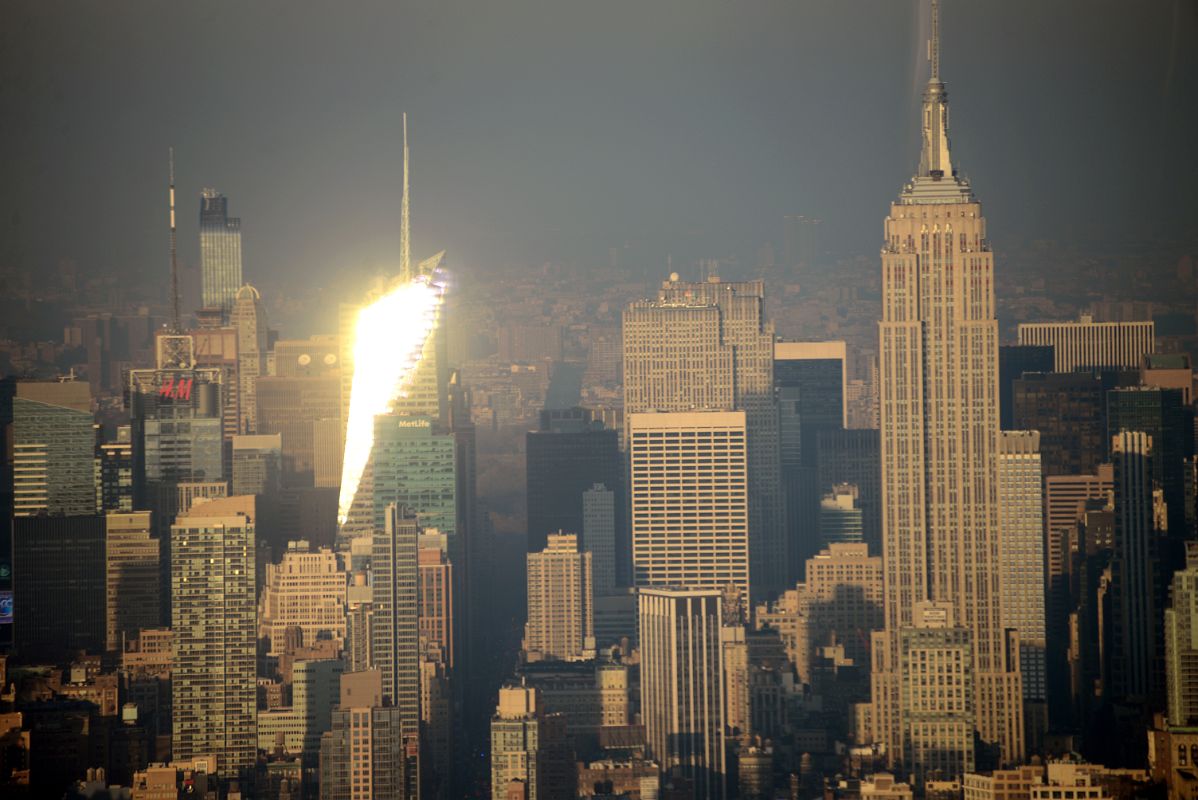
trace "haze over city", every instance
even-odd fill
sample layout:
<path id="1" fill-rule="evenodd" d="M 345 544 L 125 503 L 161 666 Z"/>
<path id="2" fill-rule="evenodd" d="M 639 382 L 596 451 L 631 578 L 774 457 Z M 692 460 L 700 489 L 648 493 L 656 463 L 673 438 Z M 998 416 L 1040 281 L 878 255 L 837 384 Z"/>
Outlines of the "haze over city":
<path id="1" fill-rule="evenodd" d="M 8 156 L 0 210 L 0 789 L 4 798 L 378 800 L 1188 800 L 1198 794 L 1198 263 L 1198 4 L 1192 0 L 840 0 L 568 4 L 537 2 L 19 2 L 0 10 L 0 142 Z"/>

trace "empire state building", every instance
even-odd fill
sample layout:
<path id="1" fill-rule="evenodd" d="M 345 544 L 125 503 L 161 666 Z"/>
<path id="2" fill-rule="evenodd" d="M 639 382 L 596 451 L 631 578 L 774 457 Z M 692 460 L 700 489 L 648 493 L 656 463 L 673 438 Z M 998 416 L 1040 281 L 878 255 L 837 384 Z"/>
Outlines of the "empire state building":
<path id="1" fill-rule="evenodd" d="M 932 1 L 931 76 L 923 96 L 920 170 L 903 189 L 884 222 L 885 241 L 882 248 L 883 308 L 879 327 L 885 630 L 873 634 L 871 730 L 873 741 L 885 743 L 889 760 L 923 779 L 957 777 L 976 769 L 1018 762 L 1025 753 L 1018 642 L 1015 632 L 1002 627 L 1000 613 L 998 467 L 999 432 L 998 381 L 998 330 L 995 312 L 994 266 L 981 209 L 968 182 L 957 175 L 950 151 L 948 94 L 939 74 L 939 3 Z"/>

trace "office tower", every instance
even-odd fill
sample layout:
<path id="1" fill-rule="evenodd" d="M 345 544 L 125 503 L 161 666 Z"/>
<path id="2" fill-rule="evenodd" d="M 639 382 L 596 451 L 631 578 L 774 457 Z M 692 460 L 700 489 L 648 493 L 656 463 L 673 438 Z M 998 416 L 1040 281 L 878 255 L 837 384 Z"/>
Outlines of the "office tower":
<path id="1" fill-rule="evenodd" d="M 134 458 L 135 506 L 153 511 L 155 527 L 166 542 L 166 532 L 176 513 L 176 485 L 183 482 L 217 482 L 225 479 L 222 449 L 222 374 L 219 369 L 194 367 L 194 342 L 191 336 L 159 335 L 158 340 L 158 368 L 133 370 L 129 375 L 129 404 Z"/>
<path id="2" fill-rule="evenodd" d="M 820 502 L 818 537 L 821 546 L 827 546 L 834 543 L 864 542 L 862 512 L 858 502 L 858 488 L 851 484 L 837 484 L 831 493 L 824 495 Z"/>
<path id="3" fill-rule="evenodd" d="M 56 660 L 82 650 L 97 654 L 104 650 L 106 635 L 105 519 L 100 516 L 48 516 L 16 517 L 12 523 L 12 614 L 14 629 L 14 648 L 25 661 Z"/>
<path id="4" fill-rule="evenodd" d="M 220 375 L 222 408 L 222 434 L 227 439 L 242 432 L 243 405 L 238 378 L 238 352 L 237 329 L 222 324 L 219 310 L 211 310 L 216 319 L 206 319 L 198 312 L 198 327 L 185 334 L 191 339 L 194 356 L 194 365 L 199 368 L 217 371 Z"/>
<path id="5" fill-rule="evenodd" d="M 14 515 L 56 514 L 75 516 L 96 514 L 97 505 L 95 486 L 95 450 L 96 438 L 89 385 L 82 382 L 34 382 L 18 381 L 12 404 L 12 440 Z"/>
<path id="6" fill-rule="evenodd" d="M 763 283 L 682 282 L 673 275 L 662 286 L 655 301 L 637 301 L 626 308 L 623 319 L 625 358 L 624 407 L 626 416 L 642 412 L 691 412 L 697 410 L 741 411 L 745 414 L 748 446 L 747 464 L 753 480 L 748 484 L 749 504 L 750 587 L 754 598 L 784 588 L 786 576 L 786 542 L 779 448 L 778 411 L 773 378 L 774 325 L 765 319 Z"/>
<path id="7" fill-rule="evenodd" d="M 313 422 L 313 464 L 314 484 L 316 488 L 339 488 L 341 478 L 344 444 L 340 420 L 336 418 L 326 418 Z"/>
<path id="8" fill-rule="evenodd" d="M 130 426 L 122 425 L 117 428 L 116 441 L 101 443 L 97 458 L 99 462 L 99 509 L 102 513 L 115 512 L 131 512 L 134 508 L 134 464 L 131 431 Z"/>
<path id="9" fill-rule="evenodd" d="M 161 584 L 160 541 L 152 536 L 151 513 L 143 511 L 127 513 L 107 513 L 106 518 L 106 586 L 107 590 L 106 621 L 106 647 L 109 652 L 121 652 L 126 640 L 136 639 L 142 629 L 158 627 Z"/>
<path id="10" fill-rule="evenodd" d="M 748 597 L 750 584 L 750 533 L 746 415 L 744 411 L 698 411 L 671 413 L 636 413 L 629 415 L 629 440 L 633 579 L 636 586 L 664 586 L 720 590 L 733 583 Z"/>
<path id="11" fill-rule="evenodd" d="M 867 545 L 860 543 L 833 543 L 809 560 L 805 566 L 806 580 L 765 608 L 759 607 L 757 617 L 759 627 L 767 625 L 779 633 L 801 682 L 811 684 L 818 647 L 840 644 L 844 648 L 844 657 L 856 665 L 867 667 L 870 662 L 870 634 L 883 626 L 883 577 L 881 556 L 870 556 Z"/>
<path id="12" fill-rule="evenodd" d="M 586 660 L 595 658 L 593 611 L 592 554 L 580 550 L 577 534 L 549 534 L 547 547 L 542 552 L 527 554 L 527 618 L 523 646 L 527 660 Z"/>
<path id="13" fill-rule="evenodd" d="M 337 376 L 305 377 L 299 376 L 285 377 L 276 375 L 259 377 L 255 386 L 257 434 L 282 434 L 283 484 L 290 487 L 305 487 L 314 485 L 315 455 L 315 430 L 319 421 L 338 417 L 339 399 L 339 380 Z"/>
<path id="14" fill-rule="evenodd" d="M 1145 433 L 1124 431 L 1113 437 L 1115 520 L 1115 548 L 1111 565 L 1112 617 L 1112 647 L 1109 654 L 1111 698 L 1123 700 L 1137 698 L 1142 701 L 1154 696 L 1153 660 L 1156 652 L 1156 607 L 1152 585 L 1155 550 L 1153 546 L 1153 439 Z"/>
<path id="15" fill-rule="evenodd" d="M 725 797 L 725 744 L 723 668 L 720 632 L 723 615 L 721 593 L 713 590 L 644 588 L 639 591 L 641 662 L 641 710 L 648 749 L 665 773 L 693 780 L 696 800 Z"/>
<path id="16" fill-rule="evenodd" d="M 953 776 L 972 770 L 972 759 L 959 746 L 966 737 L 972 754 L 973 732 L 959 735 L 959 724 L 976 725 L 983 747 L 996 752 L 999 763 L 1016 763 L 1024 754 L 1021 676 L 1016 658 L 1019 643 L 1001 626 L 998 551 L 998 328 L 995 313 L 993 255 L 989 247 L 982 210 L 967 181 L 957 176 L 949 149 L 947 91 L 939 76 L 938 4 L 934 3 L 930 79 L 923 96 L 921 161 L 918 172 L 904 188 L 885 221 L 882 260 L 883 304 L 880 332 L 881 440 L 883 493 L 883 555 L 886 568 L 886 631 L 874 635 L 873 710 L 876 735 L 886 744 L 889 760 L 917 772 L 941 765 Z M 920 763 L 936 745 L 917 718 L 903 713 L 905 679 L 922 681 L 925 676 L 904 668 L 903 650 L 908 639 L 926 636 L 917 625 L 916 609 L 931 603 L 949 619 L 935 632 L 954 653 L 967 643 L 972 649 L 968 713 L 953 706 L 953 741 L 944 743 L 945 762 Z"/>
<path id="17" fill-rule="evenodd" d="M 591 555 L 595 597 L 613 594 L 616 586 L 616 518 L 615 493 L 600 482 L 582 493 L 582 548 Z"/>
<path id="18" fill-rule="evenodd" d="M 427 540 L 444 538 L 425 534 L 420 537 L 418 556 L 418 597 L 420 650 L 422 657 L 439 662 L 451 670 L 454 665 L 455 624 L 454 617 L 454 572 L 453 565 L 445 553 L 441 542 Z"/>
<path id="19" fill-rule="evenodd" d="M 1153 321 L 1095 322 L 1090 315 L 1082 315 L 1077 322 L 1022 323 L 1018 325 L 1019 345 L 1051 345 L 1054 349 L 1054 371 L 1065 373 L 1079 370 L 1139 369 L 1142 355 L 1154 353 L 1154 325 Z"/>
<path id="20" fill-rule="evenodd" d="M 319 757 L 320 744 L 323 734 L 331 729 L 331 716 L 339 701 L 340 680 L 344 670 L 344 662 L 338 659 L 310 659 L 295 661 L 291 668 L 291 704 L 283 708 L 259 711 L 257 724 L 259 749 L 271 754 L 281 742 L 285 753 L 301 756 L 314 765 Z"/>
<path id="21" fill-rule="evenodd" d="M 1123 431 L 1141 431 L 1151 439 L 1152 477 L 1156 486 L 1162 490 L 1167 513 L 1167 532 L 1177 540 L 1186 536 L 1186 519 L 1185 460 L 1193 455 L 1193 410 L 1183 403 L 1182 389 L 1166 389 L 1150 387 L 1115 388 L 1107 393 L 1107 433 L 1111 438 Z M 1183 557 L 1179 555 L 1169 565 L 1170 570 L 1178 568 Z"/>
<path id="22" fill-rule="evenodd" d="M 268 339 L 268 326 L 265 308 L 258 290 L 247 284 L 237 289 L 230 316 L 230 324 L 236 332 L 237 378 L 240 415 L 237 433 L 248 434 L 257 433 L 256 420 L 255 384 L 258 378 L 267 374 Z"/>
<path id="23" fill-rule="evenodd" d="M 232 438 L 232 494 L 237 495 L 266 495 L 276 493 L 281 489 L 282 459 L 282 434 L 258 434 L 256 435 L 237 435 Z"/>
<path id="24" fill-rule="evenodd" d="M 545 548 L 549 533 L 559 530 L 578 532 L 584 528 L 583 494 L 599 482 L 615 493 L 617 553 L 627 552 L 627 538 L 623 521 L 623 472 L 617 432 L 604 427 L 602 423 L 591 420 L 588 410 L 577 408 L 562 412 L 541 412 L 540 429 L 526 434 L 526 465 L 528 552 L 538 552 Z M 618 558 L 618 569 L 627 567 L 626 555 Z"/>
<path id="25" fill-rule="evenodd" d="M 225 778 L 242 777 L 254 767 L 257 751 L 256 698 L 255 501 L 252 495 L 206 500 L 180 516 L 171 527 L 171 627 L 174 633 L 174 664 L 172 674 L 173 719 L 172 754 L 177 761 L 208 754 L 216 755 L 219 772 Z"/>
<path id="26" fill-rule="evenodd" d="M 1111 464 L 1103 464 L 1094 475 L 1048 475 L 1044 481 L 1046 589 L 1045 605 L 1046 609 L 1047 673 L 1050 718 L 1054 726 L 1074 711 L 1064 704 L 1072 681 L 1069 667 L 1071 628 L 1070 615 L 1077 604 L 1073 563 L 1075 549 L 1079 546 L 1084 554 L 1087 544 L 1078 542 L 1078 530 L 1086 515 L 1088 502 L 1095 501 L 1101 506 L 1107 505 L 1114 490 L 1113 468 Z"/>
<path id="27" fill-rule="evenodd" d="M 998 473 L 998 493 L 1000 510 L 999 555 L 1002 619 L 1003 627 L 1017 631 L 1019 639 L 1020 667 L 1023 679 L 1024 715 L 1029 744 L 1038 742 L 1042 733 L 1047 730 L 1047 710 L 1044 526 L 1042 469 L 1039 451 L 1039 433 L 1034 431 L 1002 431 L 999 440 Z"/>
<path id="28" fill-rule="evenodd" d="M 1178 389 L 1182 391 L 1182 404 L 1189 407 L 1192 403 L 1194 376 L 1191 359 L 1188 354 L 1177 353 L 1173 354 L 1144 354 L 1140 366 L 1140 383 L 1145 386 L 1163 389 Z"/>
<path id="29" fill-rule="evenodd" d="M 823 341 L 819 342 L 776 342 L 774 348 L 774 382 L 783 405 L 790 404 L 782 413 L 782 463 L 799 463 L 814 467 L 817 453 L 816 440 L 820 431 L 838 431 L 845 428 L 847 419 L 845 388 L 847 383 L 846 346 L 843 341 Z"/>
<path id="30" fill-rule="evenodd" d="M 332 714 L 330 730 L 322 735 L 320 747 L 320 797 L 336 800 L 405 800 L 413 796 L 408 794 L 409 736 L 405 728 L 402 710 L 386 704 L 380 671 L 345 672 L 341 677 L 340 703 Z"/>
<path id="31" fill-rule="evenodd" d="M 821 432 L 844 430 L 846 419 L 845 389 L 847 382 L 845 342 L 777 342 L 774 349 L 774 380 L 778 397 L 780 453 L 783 485 L 786 498 L 787 528 L 786 536 L 788 564 L 787 585 L 801 577 L 803 562 L 819 549 L 818 534 L 821 490 L 818 484 L 818 453 L 817 438 Z"/>
<path id="32" fill-rule="evenodd" d="M 419 774 L 418 742 L 420 715 L 419 703 L 420 689 L 419 651 L 418 544 L 420 528 L 414 513 L 405 506 L 390 505 L 385 510 L 384 525 L 374 531 L 371 559 L 372 581 L 372 665 L 381 672 L 383 701 L 398 710 L 396 725 L 407 741 L 409 764 L 404 768 L 410 797 L 418 796 L 416 778 Z"/>
<path id="33" fill-rule="evenodd" d="M 242 283 L 241 219 L 228 216 L 228 198 L 212 189 L 204 189 L 201 194 L 200 227 L 202 300 L 204 309 L 220 309 L 225 316 L 232 310 L 237 293 Z"/>
<path id="34" fill-rule="evenodd" d="M 1170 725 L 1178 727 L 1191 726 L 1198 718 L 1198 548 L 1192 543 L 1187 546 L 1187 566 L 1175 573 L 1172 580 L 1170 607 L 1164 611 L 1164 627 L 1166 662 L 1167 718 Z"/>
<path id="35" fill-rule="evenodd" d="M 838 431 L 821 431 L 817 438 L 817 461 L 818 483 L 821 492 L 829 492 L 838 484 L 850 484 L 857 487 L 858 493 L 857 501 L 862 513 L 863 538 L 873 553 L 881 555 L 881 475 L 880 432 L 876 429 L 854 429 Z"/>
<path id="36" fill-rule="evenodd" d="M 448 550 L 452 559 L 457 545 L 458 518 L 455 438 L 453 434 L 444 430 L 434 418 L 393 415 L 381 415 L 375 418 L 372 494 L 375 531 L 383 526 L 388 507 L 393 504 L 405 506 L 420 518 L 420 525 L 425 528 L 434 528 L 446 536 Z"/>
<path id="37" fill-rule="evenodd" d="M 270 639 L 269 656 L 283 652 L 286 631 L 297 627 L 301 632 L 303 645 L 312 646 L 318 639 L 328 638 L 337 642 L 339 648 L 346 638 L 346 577 L 341 557 L 328 549 L 311 550 L 306 542 L 292 541 L 278 564 L 267 564 L 258 620 L 258 637 Z"/>
<path id="38" fill-rule="evenodd" d="M 1052 345 L 999 345 L 999 390 L 1000 422 L 1003 430 L 1016 429 L 1014 425 L 1014 382 L 1022 378 L 1025 373 L 1049 373 L 1054 371 L 1054 351 Z"/>
<path id="39" fill-rule="evenodd" d="M 573 757 L 567 736 L 565 718 L 560 714 L 548 714 L 542 709 L 538 689 L 522 686 L 500 687 L 498 704 L 490 725 L 491 798 L 519 797 L 523 800 L 566 800 L 575 796 L 575 779 Z"/>
<path id="40" fill-rule="evenodd" d="M 424 658 L 420 662 L 421 684 L 421 740 L 424 751 L 424 772 L 421 790 L 425 797 L 442 799 L 452 797 L 452 787 L 456 781 L 454 753 L 454 735 L 455 726 L 453 685 L 448 667 L 440 660 Z"/>
<path id="41" fill-rule="evenodd" d="M 1030 373 L 1014 381 L 1012 387 L 1012 429 L 1040 431 L 1044 472 L 1046 476 L 1092 474 L 1105 459 L 1109 444 L 1106 437 L 1105 410 L 1105 391 L 1101 379 L 1089 373 L 1052 374 Z"/>

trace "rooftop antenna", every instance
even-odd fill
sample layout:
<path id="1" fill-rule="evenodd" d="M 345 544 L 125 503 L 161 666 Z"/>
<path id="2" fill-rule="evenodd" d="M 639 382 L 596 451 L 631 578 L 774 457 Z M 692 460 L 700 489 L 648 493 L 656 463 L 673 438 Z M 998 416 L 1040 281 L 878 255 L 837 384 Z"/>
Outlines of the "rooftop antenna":
<path id="1" fill-rule="evenodd" d="M 412 279 L 411 270 L 410 241 L 410 216 L 409 183 L 408 171 L 409 167 L 409 153 L 406 130 L 406 111 L 403 115 L 403 182 L 401 208 L 401 230 L 400 234 L 401 260 L 400 271 L 403 282 L 408 282 Z"/>
<path id="2" fill-rule="evenodd" d="M 939 15 L 939 0 L 931 0 L 931 37 L 928 43 L 928 56 L 931 66 L 930 82 L 939 82 L 940 54 Z"/>
<path id="3" fill-rule="evenodd" d="M 169 239 L 172 301 L 172 332 L 177 333 L 181 332 L 180 322 L 178 273 L 177 260 L 177 239 L 175 205 L 175 179 L 173 145 L 169 150 L 169 217 L 170 235 Z"/>

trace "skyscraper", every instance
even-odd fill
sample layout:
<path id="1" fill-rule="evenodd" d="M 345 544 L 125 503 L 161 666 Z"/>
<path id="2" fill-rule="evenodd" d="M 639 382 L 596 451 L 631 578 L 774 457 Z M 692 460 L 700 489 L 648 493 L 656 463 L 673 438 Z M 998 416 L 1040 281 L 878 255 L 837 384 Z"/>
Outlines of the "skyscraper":
<path id="1" fill-rule="evenodd" d="M 82 382 L 35 382 L 19 381 L 16 385 L 16 395 L 12 402 L 13 418 L 12 440 L 14 515 L 59 514 L 74 516 L 95 514 L 97 506 L 95 483 L 95 452 L 96 442 L 89 384 Z"/>
<path id="2" fill-rule="evenodd" d="M 130 426 L 124 425 L 118 427 L 115 441 L 105 442 L 99 446 L 97 457 L 99 464 L 99 487 L 98 494 L 101 512 L 130 512 L 134 510 L 134 464 L 132 438 Z"/>
<path id="3" fill-rule="evenodd" d="M 419 621 L 418 582 L 418 541 L 420 530 L 415 514 L 405 507 L 393 504 L 385 508 L 384 525 L 375 531 L 371 561 L 373 598 L 371 649 L 373 666 L 381 672 L 383 701 L 396 709 L 398 729 L 406 740 L 409 763 L 405 771 L 409 792 L 405 797 L 417 797 L 419 768 L 418 745 L 420 716 Z"/>
<path id="4" fill-rule="evenodd" d="M 777 405 L 773 376 L 774 326 L 765 318 L 762 282 L 722 283 L 715 279 L 701 283 L 683 282 L 674 275 L 662 284 L 656 299 L 632 303 L 623 314 L 624 365 L 624 407 L 627 419 L 639 412 L 741 411 L 745 415 L 747 435 L 747 465 L 753 479 L 749 484 L 750 572 L 749 585 L 755 598 L 783 588 L 786 577 L 786 550 Z"/>
<path id="5" fill-rule="evenodd" d="M 1001 601 L 1003 626 L 1018 631 L 1026 724 L 1029 744 L 1035 743 L 1047 728 L 1046 704 L 1047 700 L 1044 532 L 1043 521 L 1043 479 L 1039 448 L 1039 434 L 1034 431 L 1004 431 L 1000 434 L 998 471 L 1000 512 L 999 557 L 1002 593 Z"/>
<path id="6" fill-rule="evenodd" d="M 1090 373 L 1080 372 L 1063 374 L 1045 373 L 1026 373 L 1012 382 L 1012 428 L 1018 430 L 1037 430 L 1041 436 L 1040 445 L 1045 475 L 1072 475 L 1093 473 L 1104 460 L 1110 445 L 1106 436 L 1104 390 L 1102 379 Z"/>
<path id="7" fill-rule="evenodd" d="M 281 487 L 282 463 L 282 434 L 234 435 L 232 442 L 232 494 L 237 495 L 266 495 L 277 493 Z"/>
<path id="8" fill-rule="evenodd" d="M 882 253 L 883 317 L 880 323 L 881 421 L 886 628 L 875 636 L 872 684 L 874 726 L 893 763 L 926 755 L 912 717 L 902 712 L 904 696 L 926 689 L 905 682 L 928 676 L 904 671 L 902 649 L 916 623 L 915 608 L 931 605 L 971 643 L 972 655 L 970 722 L 1002 763 L 1016 763 L 1024 754 L 1021 680 L 1016 635 L 1002 628 L 998 554 L 998 328 L 995 313 L 993 263 L 981 210 L 968 182 L 956 175 L 949 148 L 947 91 L 939 76 L 939 4 L 933 2 L 930 79 L 923 96 L 921 160 L 919 170 L 890 208 Z M 953 759 L 955 769 L 973 768 L 969 758 Z M 904 767 L 919 770 L 928 765 L 912 763 Z"/>
<path id="9" fill-rule="evenodd" d="M 877 428 L 819 432 L 818 438 L 818 479 L 820 492 L 830 492 L 837 484 L 850 484 L 857 487 L 859 507 L 862 511 L 863 537 L 873 554 L 881 555 L 881 481 L 880 432 Z"/>
<path id="10" fill-rule="evenodd" d="M 802 566 L 820 547 L 819 535 L 820 499 L 827 491 L 819 486 L 818 463 L 818 437 L 822 432 L 843 430 L 846 422 L 845 388 L 847 383 L 845 342 L 839 341 L 824 342 L 777 342 L 774 349 L 774 379 L 778 394 L 780 453 L 783 485 L 786 498 L 787 585 L 802 577 Z"/>
<path id="11" fill-rule="evenodd" d="M 41 515 L 18 517 L 13 520 L 12 568 L 14 643 L 16 651 L 27 661 L 55 660 L 81 650 L 98 653 L 103 651 L 105 643 L 105 520 L 98 515 L 69 517 Z"/>
<path id="12" fill-rule="evenodd" d="M 582 493 L 583 515 L 581 547 L 592 556 L 594 592 L 596 596 L 610 595 L 615 591 L 617 555 L 615 493 L 600 482 Z"/>
<path id="13" fill-rule="evenodd" d="M 1079 369 L 1138 369 L 1143 355 L 1154 353 L 1154 325 L 1153 321 L 1097 322 L 1089 315 L 1083 315 L 1076 322 L 1021 323 L 1018 327 L 1019 345 L 1051 345 L 1054 349 L 1054 372 L 1072 372 Z"/>
<path id="14" fill-rule="evenodd" d="M 1015 429 L 1013 413 L 1013 395 L 1014 381 L 1022 378 L 1025 373 L 1051 373 L 1054 367 L 1053 347 L 1049 345 L 999 345 L 999 381 L 1000 419 L 1003 430 Z"/>
<path id="15" fill-rule="evenodd" d="M 230 325 L 236 330 L 237 348 L 237 377 L 240 415 L 238 433 L 249 434 L 257 433 L 256 422 L 255 383 L 258 378 L 267 374 L 268 339 L 268 326 L 265 308 L 258 290 L 248 284 L 237 289 L 230 317 Z"/>
<path id="16" fill-rule="evenodd" d="M 528 537 L 528 552 L 538 552 L 545 547 L 548 535 L 553 531 L 583 532 L 583 493 L 599 482 L 616 492 L 616 510 L 622 512 L 623 492 L 623 471 L 617 433 L 592 420 L 585 409 L 578 408 L 557 412 L 542 411 L 539 431 L 529 431 L 526 436 L 526 470 Z M 625 542 L 621 513 L 617 520 L 619 541 Z M 619 559 L 621 568 L 627 567 L 625 557 Z"/>
<path id="17" fill-rule="evenodd" d="M 285 486 L 305 487 L 314 485 L 315 461 L 315 431 L 321 420 L 336 417 L 338 412 L 339 383 L 336 375 L 309 377 L 260 376 L 255 382 L 256 426 L 258 434 L 282 434 L 283 480 Z"/>
<path id="18" fill-rule="evenodd" d="M 725 776 L 724 673 L 721 642 L 722 604 L 720 591 L 646 588 L 639 591 L 641 662 L 641 707 L 648 749 L 666 773 L 693 780 L 695 800 L 722 800 L 726 797 Z"/>
<path id="19" fill-rule="evenodd" d="M 742 411 L 697 411 L 672 413 L 634 413 L 629 415 L 629 440 L 633 578 L 637 587 L 660 586 L 721 590 L 731 583 L 748 597 L 750 576 L 750 533 L 746 414 Z"/>
<path id="20" fill-rule="evenodd" d="M 410 737 L 405 730 L 402 710 L 386 704 L 382 687 L 382 677 L 378 669 L 344 673 L 341 677 L 340 703 L 332 714 L 330 730 L 322 735 L 320 747 L 320 797 L 341 800 L 406 800 L 409 762 L 407 741 Z"/>
<path id="21" fill-rule="evenodd" d="M 110 513 L 106 514 L 107 608 L 106 642 L 108 652 L 121 652 L 126 639 L 136 639 L 142 629 L 158 627 L 161 584 L 160 541 L 152 535 L 150 512 L 142 511 L 129 513 Z"/>
<path id="22" fill-rule="evenodd" d="M 1110 698 L 1122 701 L 1145 701 L 1160 687 L 1154 686 L 1153 662 L 1157 644 L 1156 606 L 1153 589 L 1154 549 L 1153 513 L 1152 438 L 1144 433 L 1123 431 L 1113 438 L 1115 514 L 1115 547 L 1111 566 L 1112 616 L 1112 645 L 1110 649 Z"/>
<path id="23" fill-rule="evenodd" d="M 453 557 L 457 543 L 456 453 L 454 435 L 443 430 L 435 418 L 397 415 L 379 415 L 375 420 L 372 486 L 375 530 L 382 529 L 388 505 L 399 504 L 419 516 L 421 528 L 434 528 L 446 536 L 448 551 Z"/>
<path id="24" fill-rule="evenodd" d="M 174 633 L 174 660 L 172 676 L 173 735 L 172 754 L 179 761 L 211 753 L 217 756 L 217 767 L 223 777 L 240 777 L 253 768 L 257 752 L 256 709 L 256 621 L 255 503 L 252 495 L 208 500 L 197 504 L 171 526 L 171 555 L 172 629 Z"/>
<path id="25" fill-rule="evenodd" d="M 279 563 L 268 564 L 259 608 L 258 637 L 270 639 L 269 655 L 283 653 L 287 631 L 294 628 L 301 629 L 304 645 L 311 646 L 323 635 L 341 644 L 346 640 L 346 576 L 341 557 L 327 548 L 312 551 L 305 542 L 291 542 Z"/>
<path id="26" fill-rule="evenodd" d="M 527 583 L 528 613 L 523 647 L 530 661 L 546 659 L 569 661 L 592 659 L 595 655 L 593 616 L 592 558 L 590 552 L 580 551 L 577 534 L 550 534 L 546 548 L 542 552 L 527 554 Z"/>
<path id="27" fill-rule="evenodd" d="M 1170 607 L 1164 611 L 1164 628 L 1166 649 L 1167 719 L 1171 726 L 1191 726 L 1198 718 L 1198 548 L 1191 544 L 1187 549 L 1187 566 L 1173 575 Z"/>
<path id="28" fill-rule="evenodd" d="M 237 293 L 242 285 L 242 262 L 241 219 L 228 216 L 228 199 L 213 189 L 204 189 L 201 194 L 200 223 L 201 269 L 202 302 L 205 309 L 220 309 L 225 316 L 232 310 Z"/>

